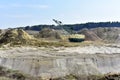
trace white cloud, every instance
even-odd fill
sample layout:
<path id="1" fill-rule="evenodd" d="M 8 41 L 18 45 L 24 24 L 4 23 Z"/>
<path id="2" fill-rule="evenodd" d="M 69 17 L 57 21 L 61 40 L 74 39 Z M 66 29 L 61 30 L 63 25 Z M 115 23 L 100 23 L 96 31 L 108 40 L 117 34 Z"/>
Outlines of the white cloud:
<path id="1" fill-rule="evenodd" d="M 47 5 L 38 5 L 40 4 L 32 5 L 31 4 L 27 5 L 16 4 L 12 4 L 11 7 L 22 8 L 38 8 L 42 9 L 49 8 L 49 6 Z"/>
<path id="2" fill-rule="evenodd" d="M 12 18 L 18 18 L 16 19 L 20 18 L 18 19 L 23 18 L 21 19 L 26 18 L 31 18 L 35 16 L 27 14 L 22 15 L 24 14 L 16 14 L 14 15 L 3 15 L 3 17 Z"/>
<path id="3" fill-rule="evenodd" d="M 12 4 L 8 5 L 0 5 L 0 8 L 28 8 L 41 9 L 46 9 L 50 7 L 47 5 L 35 4 L 37 5 L 33 4 L 35 5 L 29 4 L 25 5 L 19 4 Z"/>

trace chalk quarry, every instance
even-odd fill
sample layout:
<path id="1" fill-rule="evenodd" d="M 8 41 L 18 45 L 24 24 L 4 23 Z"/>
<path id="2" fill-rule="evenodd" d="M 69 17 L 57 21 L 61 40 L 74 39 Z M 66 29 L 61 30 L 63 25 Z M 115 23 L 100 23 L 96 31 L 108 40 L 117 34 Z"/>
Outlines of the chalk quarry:
<path id="1" fill-rule="evenodd" d="M 120 46 L 115 44 L 114 45 L 112 44 L 113 45 L 108 45 L 94 46 L 94 45 L 79 47 L 57 47 L 59 48 L 53 47 L 46 48 L 44 47 L 27 47 L 1 48 L 0 51 L 0 66 L 2 66 L 15 70 L 19 70 L 27 74 L 29 74 L 36 77 L 42 77 L 43 79 L 47 79 L 60 77 L 65 76 L 71 74 L 82 76 L 83 75 L 89 76 L 90 75 L 101 75 L 111 73 L 120 73 Z"/>

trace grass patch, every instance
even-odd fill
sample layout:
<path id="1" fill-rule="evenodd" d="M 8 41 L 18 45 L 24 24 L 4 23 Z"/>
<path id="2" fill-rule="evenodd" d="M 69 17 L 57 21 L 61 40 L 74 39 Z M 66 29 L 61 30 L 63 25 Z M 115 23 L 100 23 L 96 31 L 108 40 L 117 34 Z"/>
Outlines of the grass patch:
<path id="1" fill-rule="evenodd" d="M 14 79 L 13 79 L 5 77 L 0 77 L 0 80 L 16 80 Z"/>
<path id="2" fill-rule="evenodd" d="M 72 74 L 68 75 L 67 75 L 63 77 L 52 79 L 53 80 L 103 80 L 101 79 L 105 80 L 102 78 L 105 76 L 101 75 L 89 75 L 91 76 L 81 75 L 77 76 Z"/>

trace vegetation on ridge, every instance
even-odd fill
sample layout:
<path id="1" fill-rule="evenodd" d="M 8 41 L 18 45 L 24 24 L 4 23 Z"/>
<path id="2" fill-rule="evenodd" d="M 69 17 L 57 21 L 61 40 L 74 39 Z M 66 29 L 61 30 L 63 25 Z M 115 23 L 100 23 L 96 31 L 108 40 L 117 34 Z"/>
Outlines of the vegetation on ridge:
<path id="1" fill-rule="evenodd" d="M 78 31 L 84 28 L 88 28 L 89 29 L 93 28 L 104 27 L 102 28 L 107 27 L 120 27 L 120 22 L 95 22 L 97 23 L 93 22 L 87 22 L 89 23 L 77 24 L 67 24 L 59 27 L 54 25 L 36 25 L 32 26 L 20 27 L 21 29 L 28 30 L 40 31 L 41 30 L 44 28 L 57 29 L 61 29 L 61 27 L 67 31 L 69 32 L 74 31 Z"/>

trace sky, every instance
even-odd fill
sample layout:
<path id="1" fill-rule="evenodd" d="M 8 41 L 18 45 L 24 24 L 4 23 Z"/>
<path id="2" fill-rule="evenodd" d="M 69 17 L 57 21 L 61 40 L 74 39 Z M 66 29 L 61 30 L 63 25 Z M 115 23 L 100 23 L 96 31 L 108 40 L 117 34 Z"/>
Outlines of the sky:
<path id="1" fill-rule="evenodd" d="M 0 3 L 0 28 L 4 28 L 21 27 L 34 25 L 45 24 L 55 24 L 52 20 L 52 19 L 56 19 L 61 21 L 65 24 L 76 24 L 90 22 L 98 22 L 115 21 L 120 21 L 120 0 L 1 0 Z"/>

